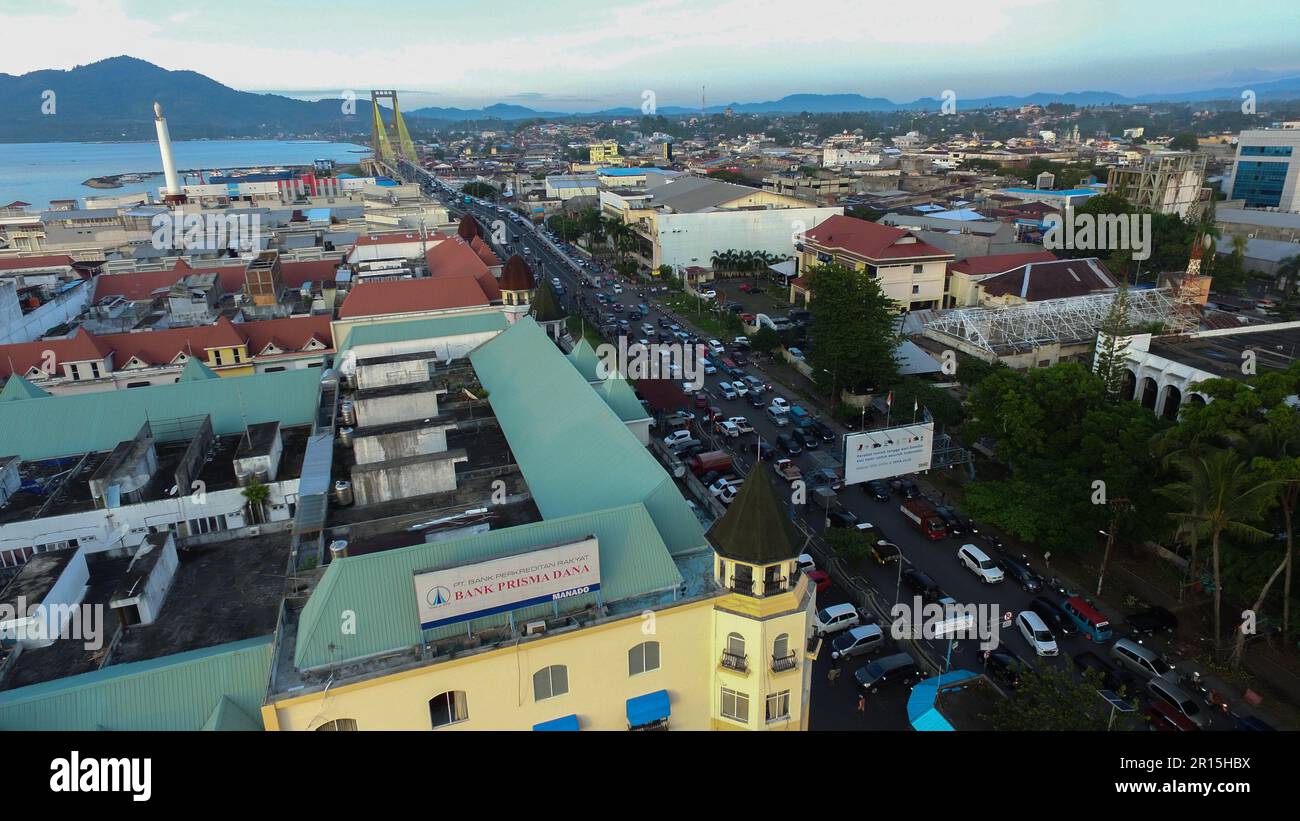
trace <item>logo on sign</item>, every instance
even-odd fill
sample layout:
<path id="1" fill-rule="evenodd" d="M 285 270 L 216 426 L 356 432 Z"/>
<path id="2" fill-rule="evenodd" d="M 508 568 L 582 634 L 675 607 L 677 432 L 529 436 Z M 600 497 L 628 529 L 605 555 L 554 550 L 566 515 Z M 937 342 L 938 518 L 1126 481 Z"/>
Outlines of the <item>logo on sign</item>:
<path id="1" fill-rule="evenodd" d="M 441 586 L 437 586 L 430 589 L 426 597 L 427 603 L 432 607 L 440 607 L 449 604 L 451 600 L 451 592 L 447 587 Z"/>

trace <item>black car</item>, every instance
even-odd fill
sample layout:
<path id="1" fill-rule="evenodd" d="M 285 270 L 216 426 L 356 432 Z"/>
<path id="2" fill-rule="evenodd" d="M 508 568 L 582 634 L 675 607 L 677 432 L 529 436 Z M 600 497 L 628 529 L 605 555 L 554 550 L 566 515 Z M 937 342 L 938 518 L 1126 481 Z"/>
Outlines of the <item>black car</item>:
<path id="1" fill-rule="evenodd" d="M 770 461 L 776 456 L 776 449 L 769 443 L 760 439 L 757 446 L 759 459 L 762 461 Z"/>
<path id="2" fill-rule="evenodd" d="M 1115 668 L 1091 651 L 1081 652 L 1072 656 L 1074 666 L 1081 674 L 1089 670 L 1093 670 L 1099 674 L 1104 688 L 1118 692 L 1123 690 L 1131 694 L 1134 690 L 1132 676 L 1126 671 Z"/>
<path id="3" fill-rule="evenodd" d="M 659 327 L 664 328 L 668 328 L 671 324 L 670 320 L 666 317 L 660 317 L 658 321 Z"/>
<path id="4" fill-rule="evenodd" d="M 805 450 L 810 450 L 819 448 L 821 443 L 820 437 L 804 428 L 798 428 L 793 431 L 793 435 L 803 446 Z"/>
<path id="5" fill-rule="evenodd" d="M 846 528 L 850 528 L 854 526 L 858 523 L 857 517 L 851 512 L 846 510 L 841 509 L 829 513 L 827 518 L 832 527 Z"/>
<path id="6" fill-rule="evenodd" d="M 886 481 L 877 479 L 867 482 L 864 486 L 864 490 L 878 501 L 883 502 L 889 501 L 891 494 L 889 485 Z"/>
<path id="7" fill-rule="evenodd" d="M 918 485 L 910 478 L 906 476 L 900 476 L 889 479 L 889 483 L 892 490 L 902 495 L 904 499 L 909 499 L 916 498 L 920 493 Z"/>
<path id="8" fill-rule="evenodd" d="M 699 477 L 699 481 L 706 487 L 710 486 L 715 481 L 725 475 L 719 471 L 713 470 L 707 472 Z"/>
<path id="9" fill-rule="evenodd" d="M 902 572 L 901 579 L 913 592 L 921 596 L 923 600 L 932 601 L 942 598 L 945 594 L 937 583 L 930 577 L 924 573 L 914 568 L 908 568 Z"/>
<path id="10" fill-rule="evenodd" d="M 1177 617 L 1163 607 L 1156 606 L 1144 611 L 1128 616 L 1125 620 L 1127 624 L 1135 633 L 1149 635 L 1159 632 L 1173 632 L 1179 624 Z"/>
<path id="11" fill-rule="evenodd" d="M 891 684 L 907 685 L 925 678 L 925 674 L 919 667 L 909 653 L 898 653 L 875 660 L 856 671 L 855 678 L 864 691 L 875 694 L 884 686 Z"/>
<path id="12" fill-rule="evenodd" d="M 747 400 L 752 407 L 759 408 L 764 408 L 767 406 L 767 402 L 760 393 L 751 391 L 747 397 Z"/>
<path id="13" fill-rule="evenodd" d="M 872 556 L 880 565 L 885 565 L 892 562 L 901 560 L 901 550 L 895 544 L 882 540 L 877 540 L 872 546 L 871 550 Z"/>
<path id="14" fill-rule="evenodd" d="M 730 358 L 738 365 L 744 366 L 743 365 L 747 364 L 748 360 L 745 354 L 739 350 L 731 351 Z"/>
<path id="15" fill-rule="evenodd" d="M 1031 600 L 1027 608 L 1038 615 L 1053 634 L 1058 637 L 1073 635 L 1077 630 L 1076 626 L 1057 604 L 1042 595 Z"/>
<path id="16" fill-rule="evenodd" d="M 964 533 L 961 527 L 960 519 L 953 508 L 943 505 L 937 505 L 932 507 L 936 514 L 945 524 L 949 537 L 961 537 Z"/>
<path id="17" fill-rule="evenodd" d="M 792 456 L 802 453 L 802 448 L 799 444 L 790 434 L 783 433 L 776 436 L 777 445 L 788 454 Z"/>
<path id="18" fill-rule="evenodd" d="M 1022 563 L 1011 559 L 1004 558 L 996 562 L 1003 569 L 1005 576 L 1016 582 L 1025 592 L 1034 593 L 1041 589 L 1041 583 L 1035 573 Z"/>
<path id="19" fill-rule="evenodd" d="M 1022 674 L 1030 669 L 1028 665 L 1012 652 L 1004 647 L 1000 646 L 989 651 L 985 661 L 985 671 L 992 676 L 1013 688 L 1019 685 Z"/>

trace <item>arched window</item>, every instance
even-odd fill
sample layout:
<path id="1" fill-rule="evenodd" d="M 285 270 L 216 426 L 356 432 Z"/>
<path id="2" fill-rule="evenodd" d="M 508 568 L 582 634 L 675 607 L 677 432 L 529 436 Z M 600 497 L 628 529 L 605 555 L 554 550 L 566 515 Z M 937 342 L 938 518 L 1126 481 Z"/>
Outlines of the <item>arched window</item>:
<path id="1" fill-rule="evenodd" d="M 429 706 L 432 726 L 436 728 L 468 720 L 467 698 L 464 691 L 447 691 L 430 699 Z"/>
<path id="2" fill-rule="evenodd" d="M 789 655 L 789 635 L 784 633 L 777 636 L 774 642 L 773 656 L 778 659 L 783 658 Z"/>
<path id="3" fill-rule="evenodd" d="M 659 669 L 660 663 L 660 646 L 658 641 L 648 641 L 636 645 L 628 651 L 629 676 L 633 676 L 642 673 Z"/>
<path id="4" fill-rule="evenodd" d="M 341 718 L 329 721 L 316 728 L 316 731 L 357 731 L 357 724 L 355 719 L 345 718 Z"/>
<path id="5" fill-rule="evenodd" d="M 737 633 L 732 632 L 727 637 L 727 653 L 734 656 L 741 657 L 745 657 L 745 641 L 744 637 Z"/>
<path id="6" fill-rule="evenodd" d="M 535 701 L 539 701 L 568 693 L 568 686 L 567 667 L 563 665 L 554 665 L 544 668 L 536 673 L 533 678 L 534 686 L 534 695 Z"/>

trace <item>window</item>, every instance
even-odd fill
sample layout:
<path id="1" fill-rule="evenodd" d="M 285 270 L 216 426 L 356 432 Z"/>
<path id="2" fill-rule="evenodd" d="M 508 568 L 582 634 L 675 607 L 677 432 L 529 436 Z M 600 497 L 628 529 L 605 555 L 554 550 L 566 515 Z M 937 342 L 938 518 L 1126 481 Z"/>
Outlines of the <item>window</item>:
<path id="1" fill-rule="evenodd" d="M 212 365 L 222 365 L 222 353 L 220 349 L 216 349 L 211 353 L 212 359 Z"/>
<path id="2" fill-rule="evenodd" d="M 777 693 L 768 695 L 766 699 L 766 721 L 772 721 L 790 718 L 789 707 L 789 690 Z"/>
<path id="3" fill-rule="evenodd" d="M 912 270 L 912 274 L 919 274 L 923 273 L 924 269 L 924 264 L 914 264 Z"/>
<path id="4" fill-rule="evenodd" d="M 649 641 L 636 645 L 628 651 L 629 676 L 634 676 L 642 673 L 659 669 L 660 665 L 660 646 L 658 641 Z"/>
<path id="5" fill-rule="evenodd" d="M 742 722 L 748 723 L 749 696 L 746 694 L 723 687 L 721 691 L 721 714 L 727 718 Z"/>
<path id="6" fill-rule="evenodd" d="M 920 286 L 918 285 L 913 285 L 912 288 L 912 294 L 915 295 L 919 294 L 920 290 Z"/>
<path id="7" fill-rule="evenodd" d="M 357 731 L 357 724 L 354 719 L 346 718 L 342 718 L 329 721 L 316 728 L 316 731 Z"/>
<path id="8" fill-rule="evenodd" d="M 552 697 L 566 694 L 568 690 L 567 667 L 563 665 L 555 665 L 544 668 L 533 675 L 535 701 L 541 701 Z"/>
<path id="9" fill-rule="evenodd" d="M 743 657 L 745 654 L 745 640 L 739 633 L 732 633 L 727 636 L 727 653 L 734 656 Z"/>
<path id="10" fill-rule="evenodd" d="M 774 642 L 773 654 L 775 658 L 783 658 L 789 655 L 789 635 L 784 633 L 777 636 Z"/>
<path id="11" fill-rule="evenodd" d="M 429 704 L 432 726 L 436 728 L 468 720 L 467 700 L 464 691 L 449 691 L 440 694 L 430 699 Z"/>
<path id="12" fill-rule="evenodd" d="M 90 367 L 90 373 L 92 379 L 98 379 L 101 375 L 100 369 L 98 363 L 92 362 L 89 367 Z"/>

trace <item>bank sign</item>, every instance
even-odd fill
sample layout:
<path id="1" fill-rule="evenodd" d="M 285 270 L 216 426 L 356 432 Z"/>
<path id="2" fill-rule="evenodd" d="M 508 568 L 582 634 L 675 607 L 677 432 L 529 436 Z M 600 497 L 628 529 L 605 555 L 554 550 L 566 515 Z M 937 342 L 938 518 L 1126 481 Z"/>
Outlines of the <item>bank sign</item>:
<path id="1" fill-rule="evenodd" d="M 502 612 L 555 601 L 596 591 L 600 588 L 598 542 L 594 537 L 582 541 L 489 561 L 414 575 L 414 582 L 421 629 L 428 629 L 466 621 Z"/>
<path id="2" fill-rule="evenodd" d="M 845 437 L 845 484 L 854 484 L 928 470 L 931 466 L 934 434 L 933 422 L 850 434 Z"/>

